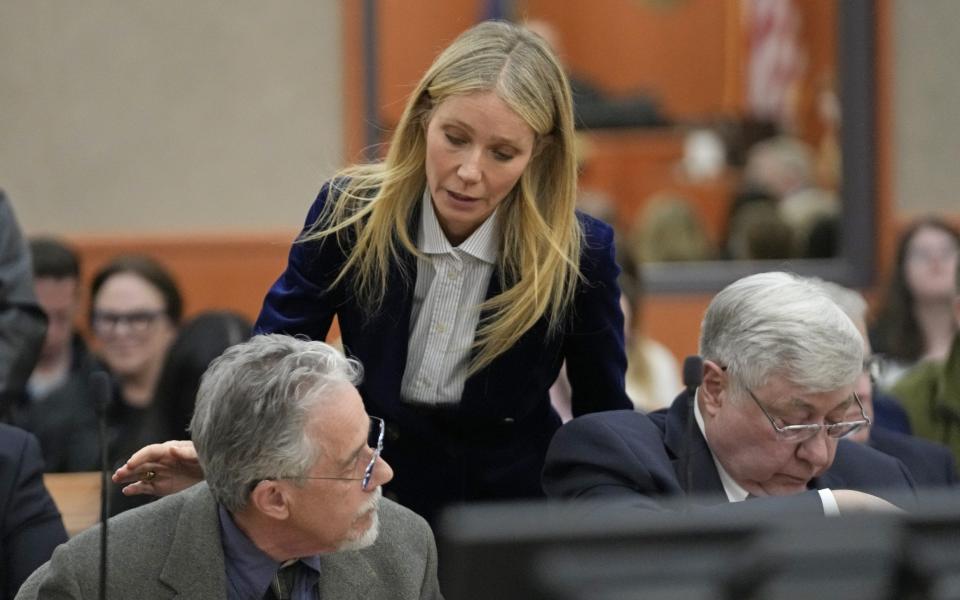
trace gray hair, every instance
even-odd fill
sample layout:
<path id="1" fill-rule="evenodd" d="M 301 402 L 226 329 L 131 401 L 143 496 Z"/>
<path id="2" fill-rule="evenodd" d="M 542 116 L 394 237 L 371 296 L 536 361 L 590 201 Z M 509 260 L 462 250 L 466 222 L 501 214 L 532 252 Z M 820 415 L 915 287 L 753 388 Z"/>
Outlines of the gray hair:
<path id="1" fill-rule="evenodd" d="M 237 511 L 246 507 L 252 484 L 267 478 L 304 476 L 320 456 L 320 449 L 314 446 L 305 431 L 310 411 L 325 398 L 324 390 L 338 384 L 357 385 L 362 373 L 359 362 L 347 358 L 327 344 L 278 334 L 256 336 L 246 342 L 233 346 L 212 362 L 202 379 L 190 428 L 199 459 L 213 496 L 228 510 Z"/>
<path id="2" fill-rule="evenodd" d="M 817 393 L 831 391 L 853 384 L 861 371 L 863 358 L 863 339 L 851 320 L 824 292 L 821 286 L 810 280 L 780 271 L 747 276 L 726 287 L 710 303 L 701 326 L 700 353 L 703 358 L 727 367 L 736 381 L 750 388 L 762 387 L 771 376 L 779 376 L 808 392 Z"/>

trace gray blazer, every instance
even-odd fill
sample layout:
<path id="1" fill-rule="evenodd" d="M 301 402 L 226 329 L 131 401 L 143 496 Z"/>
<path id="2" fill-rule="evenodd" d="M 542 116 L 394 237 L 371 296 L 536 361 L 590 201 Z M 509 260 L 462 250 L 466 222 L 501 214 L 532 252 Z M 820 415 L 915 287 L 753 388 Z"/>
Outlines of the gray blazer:
<path id="1" fill-rule="evenodd" d="M 109 583 L 108 598 L 181 599 L 226 599 L 225 569 L 216 504 L 206 484 L 202 482 L 183 492 L 116 516 L 109 523 Z M 324 555 L 321 561 L 320 597 L 325 599 L 380 598 L 403 599 L 442 599 L 438 586 L 436 546 L 431 530 L 422 517 L 384 498 L 380 505 L 380 534 L 375 544 L 363 550 Z M 96 598 L 99 588 L 98 577 L 100 526 L 82 533 L 59 547 L 50 561 L 42 566 L 24 584 L 15 599 L 54 598 Z"/>

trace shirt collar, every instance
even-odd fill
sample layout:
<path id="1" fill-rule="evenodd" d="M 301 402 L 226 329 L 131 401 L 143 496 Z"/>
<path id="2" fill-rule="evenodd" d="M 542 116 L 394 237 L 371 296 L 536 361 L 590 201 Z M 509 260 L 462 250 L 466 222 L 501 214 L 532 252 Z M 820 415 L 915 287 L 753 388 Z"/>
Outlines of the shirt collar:
<path id="1" fill-rule="evenodd" d="M 222 506 L 218 504 L 218 512 L 221 534 L 221 541 L 224 552 L 228 590 L 227 598 L 262 598 L 278 569 L 289 563 L 279 563 L 258 548 L 236 524 L 231 514 Z M 299 560 L 320 575 L 320 559 L 319 554 L 307 557 L 303 557 Z"/>
<path id="2" fill-rule="evenodd" d="M 500 229 L 497 217 L 499 205 L 490 216 L 463 242 L 456 249 L 489 264 L 495 264 L 498 255 L 500 238 Z M 420 225 L 418 236 L 418 248 L 426 254 L 453 254 L 454 248 L 444 234 L 437 218 L 429 190 L 425 189 L 422 197 Z"/>
<path id="3" fill-rule="evenodd" d="M 694 402 L 694 416 L 698 426 L 707 443 L 708 450 L 709 449 L 723 486 L 725 494 L 730 502 L 737 502 L 744 501 L 747 497 L 749 492 L 737 483 L 724 468 L 713 452 L 707 439 L 704 422 L 699 406 L 699 387 L 697 393 L 697 397 Z"/>

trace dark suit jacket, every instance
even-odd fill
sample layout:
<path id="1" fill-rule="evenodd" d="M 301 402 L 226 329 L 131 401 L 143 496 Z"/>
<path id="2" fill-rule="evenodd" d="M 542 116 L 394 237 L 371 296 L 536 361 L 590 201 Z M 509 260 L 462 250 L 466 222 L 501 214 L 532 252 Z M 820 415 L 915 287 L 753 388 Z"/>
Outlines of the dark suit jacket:
<path id="1" fill-rule="evenodd" d="M 548 443 L 561 421 L 550 405 L 548 391 L 565 359 L 572 390 L 573 414 L 632 407 L 624 389 L 623 317 L 619 307 L 618 268 L 614 260 L 612 228 L 592 218 L 579 215 L 584 241 L 580 265 L 585 280 L 579 285 L 572 313 L 559 335 L 548 335 L 547 323 L 542 319 L 505 353 L 466 381 L 460 404 L 446 409 L 419 408 L 401 402 L 400 389 L 407 358 L 411 310 L 417 266 L 415 258 L 406 252 L 391 274 L 380 310 L 372 314 L 357 303 L 348 284 L 328 289 L 346 259 L 337 242 L 293 244 L 287 267 L 267 295 L 255 329 L 259 332 L 301 333 L 313 339 L 324 339 L 336 314 L 346 351 L 362 362 L 366 375 L 359 389 L 369 413 L 384 418 L 389 426 L 383 455 L 393 465 L 396 477 L 386 490 L 404 504 L 431 519 L 439 507 L 453 501 L 542 496 L 539 477 Z M 316 222 L 328 195 L 326 185 L 306 216 L 306 228 Z M 489 282 L 486 298 L 501 292 L 500 275 L 495 271 Z"/>
<path id="2" fill-rule="evenodd" d="M 108 556 L 109 560 L 107 597 L 113 599 L 223 599 L 227 597 L 225 567 L 216 503 L 205 482 L 184 491 L 110 519 Z M 326 554 L 321 557 L 320 598 L 328 599 L 395 598 L 405 600 L 431 600 L 441 598 L 437 581 L 436 549 L 432 532 L 422 519 L 387 499 L 380 503 L 380 533 L 374 545 L 361 550 Z M 24 585 L 17 600 L 51 598 L 96 598 L 99 587 L 99 561 L 100 527 L 96 526 L 81 533 L 59 548 L 51 560 L 35 572 Z"/>
<path id="3" fill-rule="evenodd" d="M 23 399 L 26 383 L 35 365 L 42 346 L 47 325 L 47 319 L 35 297 L 29 248 L 22 235 L 11 206 L 4 192 L 0 189 L 0 420 L 8 420 L 10 407 Z"/>
<path id="4" fill-rule="evenodd" d="M 619 411 L 587 416 L 572 420 L 558 431 L 549 449 L 543 476 L 543 485 L 548 496 L 564 498 L 630 498 L 633 505 L 648 509 L 662 510 L 663 503 L 690 495 L 694 503 L 704 505 L 724 505 L 727 510 L 750 510 L 781 508 L 822 514 L 822 502 L 814 491 L 787 498 L 758 498 L 748 503 L 725 504 L 727 500 L 719 475 L 705 439 L 694 422 L 690 439 L 687 435 L 687 423 L 693 416 L 688 406 L 690 395 L 684 391 L 669 408 L 647 415 L 630 411 Z M 905 493 L 911 496 L 915 485 L 906 470 L 897 460 L 852 442 L 840 440 L 833 465 L 821 476 L 811 481 L 810 488 L 854 489 L 878 495 Z M 691 475 L 689 487 L 687 483 L 687 456 Z"/>
<path id="5" fill-rule="evenodd" d="M 956 486 L 958 482 L 956 463 L 952 453 L 948 447 L 916 437 L 889 430 L 875 425 L 870 430 L 869 445 L 883 453 L 898 459 L 906 466 L 919 487 L 937 487 Z"/>
<path id="6" fill-rule="evenodd" d="M 0 600 L 12 599 L 23 582 L 33 571 L 50 558 L 55 547 L 66 540 L 67 536 L 59 512 L 43 484 L 42 476 L 43 466 L 39 445 L 33 436 L 19 429 L 0 423 Z"/>
<path id="7" fill-rule="evenodd" d="M 34 434 L 40 443 L 47 472 L 77 472 L 100 470 L 100 459 L 97 412 L 90 385 L 90 377 L 94 371 L 103 369 L 79 335 L 75 333 L 73 341 L 73 362 L 68 378 L 44 399 L 19 403 L 15 409 L 12 423 Z"/>

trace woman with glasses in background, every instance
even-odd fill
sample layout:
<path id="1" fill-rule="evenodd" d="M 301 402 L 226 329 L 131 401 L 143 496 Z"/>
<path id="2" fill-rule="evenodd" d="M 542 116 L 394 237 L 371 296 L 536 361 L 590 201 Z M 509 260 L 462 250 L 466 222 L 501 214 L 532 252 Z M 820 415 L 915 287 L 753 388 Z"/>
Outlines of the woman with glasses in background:
<path id="1" fill-rule="evenodd" d="M 182 314 L 182 298 L 175 280 L 161 264 L 147 256 L 125 255 L 113 259 L 93 276 L 91 288 L 90 326 L 94 337 L 94 349 L 110 374 L 114 383 L 113 398 L 107 410 L 109 441 L 109 454 L 111 461 L 122 460 L 143 444 L 142 433 L 170 344 L 174 340 Z"/>

